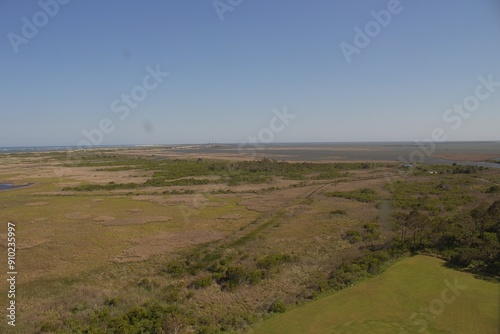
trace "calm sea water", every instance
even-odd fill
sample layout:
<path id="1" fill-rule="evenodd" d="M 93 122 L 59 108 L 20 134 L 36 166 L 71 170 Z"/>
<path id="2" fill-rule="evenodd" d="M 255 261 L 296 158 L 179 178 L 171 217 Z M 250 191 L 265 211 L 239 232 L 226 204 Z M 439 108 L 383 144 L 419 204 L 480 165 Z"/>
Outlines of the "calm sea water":
<path id="1" fill-rule="evenodd" d="M 177 152 L 208 154 L 206 153 L 246 154 L 250 157 L 262 158 L 267 157 L 280 160 L 295 161 L 320 161 L 324 160 L 343 161 L 411 161 L 411 157 L 414 157 L 413 161 L 419 161 L 419 156 L 425 155 L 425 163 L 436 164 L 454 164 L 471 165 L 500 168 L 500 164 L 488 162 L 469 162 L 457 160 L 450 160 L 438 158 L 437 156 L 474 155 L 486 154 L 494 157 L 500 161 L 500 142 L 451 142 L 437 143 L 433 146 L 428 145 L 420 146 L 412 142 L 375 142 L 365 143 L 358 142 L 354 143 L 280 143 L 261 145 L 257 147 L 252 145 L 224 144 L 220 147 L 202 146 L 198 148 L 174 148 L 170 145 L 156 146 Z M 5 153 L 39 152 L 73 150 L 78 147 L 64 146 L 46 146 L 44 147 L 0 147 L 0 154 Z M 97 148 L 141 148 L 137 146 L 100 146 Z"/>
<path id="2" fill-rule="evenodd" d="M 61 151 L 74 150 L 79 149 L 79 147 L 73 146 L 27 146 L 25 147 L 0 147 L 0 154 L 5 153 L 23 153 L 38 152 Z M 128 147 L 130 146 L 115 145 L 111 146 L 96 146 L 96 148 L 111 148 Z"/>

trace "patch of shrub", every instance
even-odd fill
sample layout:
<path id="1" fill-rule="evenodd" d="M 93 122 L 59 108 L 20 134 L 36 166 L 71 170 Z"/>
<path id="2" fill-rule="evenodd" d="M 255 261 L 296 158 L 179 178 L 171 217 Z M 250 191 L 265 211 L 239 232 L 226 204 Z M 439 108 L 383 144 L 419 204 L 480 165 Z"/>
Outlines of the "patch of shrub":
<path id="1" fill-rule="evenodd" d="M 177 306 L 163 306 L 155 302 L 152 302 L 131 308 L 122 315 L 111 317 L 108 308 L 106 307 L 94 311 L 91 321 L 84 323 L 69 322 L 65 324 L 64 333 L 141 333 L 155 334 L 168 333 L 180 333 L 181 330 L 185 330 L 192 322 L 186 312 Z M 50 327 L 44 324 L 41 329 L 47 331 L 57 331 L 55 327 Z"/>
<path id="2" fill-rule="evenodd" d="M 205 277 L 201 277 L 194 280 L 189 284 L 189 288 L 200 289 L 210 286 L 212 283 L 212 277 L 208 276 L 203 276 Z"/>
<path id="3" fill-rule="evenodd" d="M 496 193 L 500 192 L 500 186 L 495 185 L 490 187 L 486 190 L 486 193 L 490 194 L 495 193 Z"/>
<path id="4" fill-rule="evenodd" d="M 267 269 L 267 270 L 285 263 L 292 262 L 294 259 L 291 255 L 287 254 L 270 254 L 272 255 L 268 255 L 261 259 L 257 262 L 257 267 L 263 269 Z"/>
<path id="5" fill-rule="evenodd" d="M 343 289 L 353 284 L 363 278 L 378 274 L 385 268 L 385 265 L 391 258 L 390 254 L 385 250 L 380 250 L 369 253 L 363 257 L 353 261 L 350 263 L 344 263 L 338 268 L 330 273 L 328 280 L 329 286 L 337 290 Z"/>
<path id="6" fill-rule="evenodd" d="M 180 288 L 177 286 L 173 285 L 169 285 L 162 288 L 160 295 L 160 298 L 166 302 L 169 303 L 174 303 L 179 301 L 180 299 Z"/>
<path id="7" fill-rule="evenodd" d="M 232 291 L 237 287 L 247 282 L 249 278 L 247 270 L 243 267 L 239 266 L 232 266 L 227 268 L 227 270 L 219 275 L 217 275 L 217 283 L 220 285 L 222 290 Z"/>
<path id="8" fill-rule="evenodd" d="M 342 238 L 346 240 L 350 242 L 348 243 L 354 244 L 362 240 L 362 237 L 360 232 L 356 230 L 348 230 Z"/>
<path id="9" fill-rule="evenodd" d="M 360 202 L 372 202 L 376 200 L 377 198 L 377 193 L 375 190 L 368 188 L 363 188 L 363 189 L 351 191 L 341 192 L 340 191 L 328 192 L 325 195 L 329 197 L 339 197 L 349 199 L 356 200 Z"/>
<path id="10" fill-rule="evenodd" d="M 121 303 L 122 300 L 118 297 L 110 298 L 109 297 L 104 300 L 104 305 L 107 306 L 116 306 Z"/>
<path id="11" fill-rule="evenodd" d="M 144 186 L 141 184 L 133 183 L 129 183 L 119 184 L 112 182 L 110 182 L 110 183 L 102 185 L 94 184 L 90 184 L 82 185 L 75 187 L 65 187 L 61 190 L 64 191 L 92 191 L 105 190 L 128 189 L 134 189 L 139 188 Z"/>
<path id="12" fill-rule="evenodd" d="M 45 333 L 54 332 L 57 328 L 57 326 L 52 323 L 47 321 L 48 322 L 44 322 L 40 327 L 40 331 L 43 333 Z"/>
<path id="13" fill-rule="evenodd" d="M 270 306 L 268 310 L 271 313 L 283 313 L 286 311 L 286 307 L 283 301 L 278 300 L 278 301 L 273 302 Z"/>
<path id="14" fill-rule="evenodd" d="M 185 264 L 182 263 L 178 261 L 173 261 L 166 266 L 165 271 L 166 272 L 171 275 L 175 278 L 179 278 L 183 276 L 186 272 L 186 269 Z"/>
<path id="15" fill-rule="evenodd" d="M 257 269 L 248 273 L 248 275 L 247 279 L 249 284 L 254 285 L 255 285 L 261 282 L 262 279 L 266 276 L 264 271 L 260 270 Z"/>
<path id="16" fill-rule="evenodd" d="M 150 291 L 159 286 L 159 285 L 156 281 L 148 279 L 149 278 L 143 278 L 142 280 L 137 283 L 137 286 L 145 289 L 146 290 Z"/>

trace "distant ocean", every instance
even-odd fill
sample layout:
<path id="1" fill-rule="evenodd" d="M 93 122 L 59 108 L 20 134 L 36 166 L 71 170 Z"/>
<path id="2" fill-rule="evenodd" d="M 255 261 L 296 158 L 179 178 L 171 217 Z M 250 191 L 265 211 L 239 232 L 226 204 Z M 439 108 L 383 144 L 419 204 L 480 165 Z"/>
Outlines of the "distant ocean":
<path id="1" fill-rule="evenodd" d="M 79 149 L 79 147 L 73 146 L 27 146 L 25 147 L 0 147 L 0 154 L 5 153 L 19 153 L 40 152 L 61 151 L 74 150 Z M 111 145 L 109 146 L 95 146 L 95 148 L 109 148 L 130 147 L 136 147 L 133 145 Z"/>

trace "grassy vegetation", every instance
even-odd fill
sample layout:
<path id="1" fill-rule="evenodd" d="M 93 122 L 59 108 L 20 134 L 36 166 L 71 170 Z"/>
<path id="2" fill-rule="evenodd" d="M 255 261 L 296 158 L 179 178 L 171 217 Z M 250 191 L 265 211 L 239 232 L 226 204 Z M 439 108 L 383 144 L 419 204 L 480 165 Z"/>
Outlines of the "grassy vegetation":
<path id="1" fill-rule="evenodd" d="M 322 163 L 290 163 L 267 159 L 256 161 L 230 162 L 213 160 L 171 160 L 161 161 L 153 159 L 138 158 L 132 159 L 119 156 L 99 155 L 84 155 L 78 158 L 68 159 L 65 167 L 99 167 L 95 171 L 123 171 L 140 169 L 153 172 L 153 177 L 143 184 L 128 183 L 124 184 L 92 185 L 85 185 L 74 187 L 67 187 L 62 190 L 85 191 L 123 189 L 132 189 L 149 186 L 161 187 L 181 185 L 200 185 L 212 183 L 225 183 L 232 186 L 243 184 L 261 184 L 270 181 L 272 177 L 280 177 L 290 180 L 305 180 L 310 174 L 316 174 L 312 178 L 318 180 L 334 179 L 347 176 L 346 171 L 375 168 L 385 165 L 381 164 L 345 163 L 328 164 Z M 216 179 L 193 179 L 192 176 L 216 176 Z"/>
<path id="2" fill-rule="evenodd" d="M 419 208 L 421 210 L 436 212 L 451 211 L 473 201 L 473 196 L 464 190 L 463 186 L 472 185 L 473 181 L 467 178 L 457 177 L 440 177 L 436 179 L 404 181 L 400 181 L 390 184 L 390 189 L 392 193 L 392 204 L 396 207 L 403 209 Z"/>
<path id="3" fill-rule="evenodd" d="M 20 246 L 18 255 L 25 274 L 19 284 L 19 321 L 18 333 L 44 332 L 73 333 L 184 333 L 248 332 L 252 325 L 273 314 L 287 313 L 298 305 L 335 291 L 348 291 L 383 271 L 398 257 L 407 252 L 440 252 L 464 266 L 479 270 L 489 263 L 485 260 L 495 248 L 493 210 L 488 211 L 497 193 L 494 183 L 499 181 L 498 175 L 488 169 L 458 174 L 452 166 L 421 166 L 403 180 L 388 184 L 390 175 L 399 178 L 396 164 L 344 163 L 289 163 L 265 159 L 258 161 L 228 161 L 201 159 L 182 160 L 157 158 L 150 155 L 132 156 L 118 150 L 103 153 L 27 155 L 21 159 L 26 165 L 19 174 L 15 158 L 6 158 L 1 179 L 35 183 L 32 187 L 0 193 L 3 216 L 19 224 Z M 420 221 L 435 223 L 435 229 L 414 229 Z M 401 222 L 409 222 L 405 241 L 401 244 Z M 429 241 L 445 241 L 452 246 L 439 249 Z M 487 205 L 475 211 L 471 199 L 483 201 Z M 472 228 L 474 222 L 482 222 L 483 234 Z M 470 241 L 470 247 L 460 252 L 457 246 Z M 60 166 L 64 170 L 55 178 L 53 174 Z M 382 199 L 393 206 L 377 205 Z M 429 174 L 434 167 L 440 174 Z M 411 213 L 418 210 L 417 220 Z"/>
<path id="4" fill-rule="evenodd" d="M 355 200 L 362 202 L 373 202 L 378 198 L 377 193 L 375 190 L 368 188 L 362 188 L 362 189 L 344 192 L 335 191 L 333 192 L 328 192 L 324 195 L 331 197 L 338 197 Z"/>
<path id="5" fill-rule="evenodd" d="M 430 333 L 494 333 L 498 328 L 498 284 L 487 282 L 474 278 L 472 274 L 460 272 L 443 267 L 443 261 L 435 258 L 423 256 L 402 259 L 379 276 L 364 281 L 358 285 L 291 310 L 282 315 L 277 315 L 257 326 L 253 333 L 258 334 L 301 333 L 412 333 L 423 332 Z M 457 290 L 455 297 L 445 282 L 456 283 L 461 287 L 465 286 L 465 290 Z M 444 289 L 448 289 L 445 296 L 453 301 L 440 303 Z M 444 305 L 442 310 L 435 305 Z"/>

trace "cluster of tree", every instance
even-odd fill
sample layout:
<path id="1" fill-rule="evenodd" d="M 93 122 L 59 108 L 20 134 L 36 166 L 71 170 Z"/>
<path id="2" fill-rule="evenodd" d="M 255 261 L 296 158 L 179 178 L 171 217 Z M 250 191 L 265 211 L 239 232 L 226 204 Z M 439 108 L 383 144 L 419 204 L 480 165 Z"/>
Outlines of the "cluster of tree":
<path id="1" fill-rule="evenodd" d="M 457 215 L 452 218 L 445 219 L 428 212 L 415 209 L 409 212 L 398 212 L 394 215 L 397 231 L 395 242 L 396 247 L 414 252 L 423 251 L 428 251 L 437 253 L 449 260 L 452 264 L 498 275 L 500 271 L 500 199 L 490 204 L 482 203 L 468 213 Z"/>

